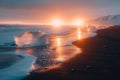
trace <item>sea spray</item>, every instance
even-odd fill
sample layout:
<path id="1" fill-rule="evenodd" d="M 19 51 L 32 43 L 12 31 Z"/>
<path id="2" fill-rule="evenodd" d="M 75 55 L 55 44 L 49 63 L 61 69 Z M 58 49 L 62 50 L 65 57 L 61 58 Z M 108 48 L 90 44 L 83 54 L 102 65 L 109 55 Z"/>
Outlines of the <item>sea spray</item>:
<path id="1" fill-rule="evenodd" d="M 15 42 L 18 47 L 26 47 L 39 46 L 43 46 L 49 43 L 48 39 L 49 41 L 49 36 L 44 32 L 41 31 L 37 32 L 33 32 L 27 31 L 21 34 L 22 35 L 16 36 L 14 38 Z"/>

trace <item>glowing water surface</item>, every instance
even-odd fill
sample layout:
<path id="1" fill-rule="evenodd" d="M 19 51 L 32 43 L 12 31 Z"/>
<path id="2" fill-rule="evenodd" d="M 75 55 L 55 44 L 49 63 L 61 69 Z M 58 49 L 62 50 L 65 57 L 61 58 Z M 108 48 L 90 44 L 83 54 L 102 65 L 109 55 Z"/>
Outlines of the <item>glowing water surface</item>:
<path id="1" fill-rule="evenodd" d="M 74 29 L 69 33 L 64 35 L 50 35 L 50 44 L 49 46 L 41 47 L 34 48 L 30 48 L 23 50 L 29 55 L 31 55 L 36 57 L 36 60 L 34 60 L 31 66 L 30 71 L 31 73 L 31 71 L 35 71 L 39 70 L 40 71 L 44 71 L 52 69 L 57 67 L 61 67 L 60 66 L 63 62 L 72 58 L 76 56 L 76 55 L 81 53 L 82 52 L 81 49 L 73 45 L 72 46 L 72 42 L 73 42 L 82 38 L 88 37 L 88 35 L 89 33 L 82 34 L 82 33 L 79 27 Z M 19 50 L 15 50 L 18 52 L 19 52 Z"/>
<path id="2" fill-rule="evenodd" d="M 5 28 L 4 31 L 2 28 L 0 31 L 0 45 L 5 44 L 3 43 L 8 43 L 13 42 L 15 36 L 22 34 L 24 32 L 28 31 L 35 32 L 39 30 L 48 33 L 50 37 L 50 45 L 42 47 L 27 48 L 21 49 L 7 49 L 11 47 L 12 46 L 5 45 L 3 46 L 9 47 L 6 49 L 1 51 L 1 54 L 5 54 L 7 52 L 9 54 L 11 54 L 20 55 L 24 57 L 24 59 L 18 62 L 7 68 L 2 69 L 0 70 L 1 72 L 0 76 L 2 80 L 17 80 L 13 78 L 21 78 L 27 74 L 28 70 L 33 71 L 39 70 L 40 71 L 45 71 L 58 67 L 60 67 L 62 63 L 68 60 L 69 60 L 74 57 L 78 54 L 81 54 L 81 49 L 76 47 L 77 46 L 72 45 L 72 42 L 76 41 L 83 38 L 91 36 L 95 36 L 97 34 L 91 34 L 91 32 L 86 32 L 80 29 L 80 27 L 76 27 L 76 28 L 69 29 L 69 27 L 65 27 L 62 29 L 57 29 L 50 27 L 44 27 L 44 25 L 42 29 L 42 27 L 37 27 L 29 28 L 31 27 L 26 28 L 24 27 L 20 28 L 22 27 Z M 6 77 L 6 75 L 9 75 L 9 77 Z M 86 28 L 85 30 L 87 30 Z M 12 75 L 11 73 L 12 71 Z M 18 80 L 20 79 L 16 79 Z"/>
<path id="3" fill-rule="evenodd" d="M 75 47 L 77 46 L 72 45 L 72 42 L 81 38 L 77 36 L 80 35 L 76 30 L 74 30 L 68 34 L 64 35 L 50 35 L 50 45 L 48 46 L 34 48 L 30 48 L 22 50 L 18 49 L 17 48 L 16 53 L 21 53 L 21 51 L 25 51 L 25 53 L 29 55 L 37 57 L 36 58 L 36 60 L 34 60 L 31 66 L 30 71 L 34 71 L 38 70 L 45 71 L 50 69 L 54 67 L 55 68 L 56 66 L 60 66 L 60 64 L 61 64 L 65 61 L 70 59 L 78 54 L 82 53 L 81 52 L 80 48 Z"/>

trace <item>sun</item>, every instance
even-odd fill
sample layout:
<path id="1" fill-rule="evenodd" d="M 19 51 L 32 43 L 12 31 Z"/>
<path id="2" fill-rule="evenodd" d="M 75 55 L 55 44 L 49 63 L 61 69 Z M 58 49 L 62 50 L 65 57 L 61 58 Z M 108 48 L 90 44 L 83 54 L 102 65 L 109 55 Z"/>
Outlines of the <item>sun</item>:
<path id="1" fill-rule="evenodd" d="M 73 24 L 76 26 L 82 26 L 84 24 L 82 20 L 75 20 Z"/>
<path id="2" fill-rule="evenodd" d="M 56 27 L 62 26 L 63 24 L 63 22 L 61 20 L 57 19 L 56 19 L 52 21 L 52 25 Z"/>

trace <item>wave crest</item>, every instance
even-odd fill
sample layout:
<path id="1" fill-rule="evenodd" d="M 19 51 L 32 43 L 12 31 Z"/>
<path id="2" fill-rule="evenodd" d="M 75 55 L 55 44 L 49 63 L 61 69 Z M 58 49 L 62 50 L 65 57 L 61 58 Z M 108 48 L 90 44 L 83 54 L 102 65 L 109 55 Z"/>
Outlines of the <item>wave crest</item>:
<path id="1" fill-rule="evenodd" d="M 33 32 L 27 31 L 25 32 L 20 35 L 14 37 L 15 42 L 18 47 L 24 47 L 37 46 L 43 46 L 49 43 L 49 37 L 46 33 L 41 31 L 37 32 Z"/>

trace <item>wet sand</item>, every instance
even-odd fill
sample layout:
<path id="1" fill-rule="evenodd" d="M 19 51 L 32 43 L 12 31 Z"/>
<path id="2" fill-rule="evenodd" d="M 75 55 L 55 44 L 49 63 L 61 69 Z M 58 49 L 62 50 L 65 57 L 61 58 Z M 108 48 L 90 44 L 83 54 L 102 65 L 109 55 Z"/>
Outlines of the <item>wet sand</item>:
<path id="1" fill-rule="evenodd" d="M 35 72 L 33 72 L 22 80 L 102 80 L 117 79 L 119 78 L 120 66 L 120 34 L 120 26 L 116 26 L 106 29 L 97 31 L 98 35 L 94 37 L 85 39 L 79 40 L 73 43 L 73 44 L 82 49 L 82 53 L 77 55 L 73 58 L 66 62 L 62 63 L 61 67 L 56 68 L 45 72 L 39 72 L 39 70 Z"/>

